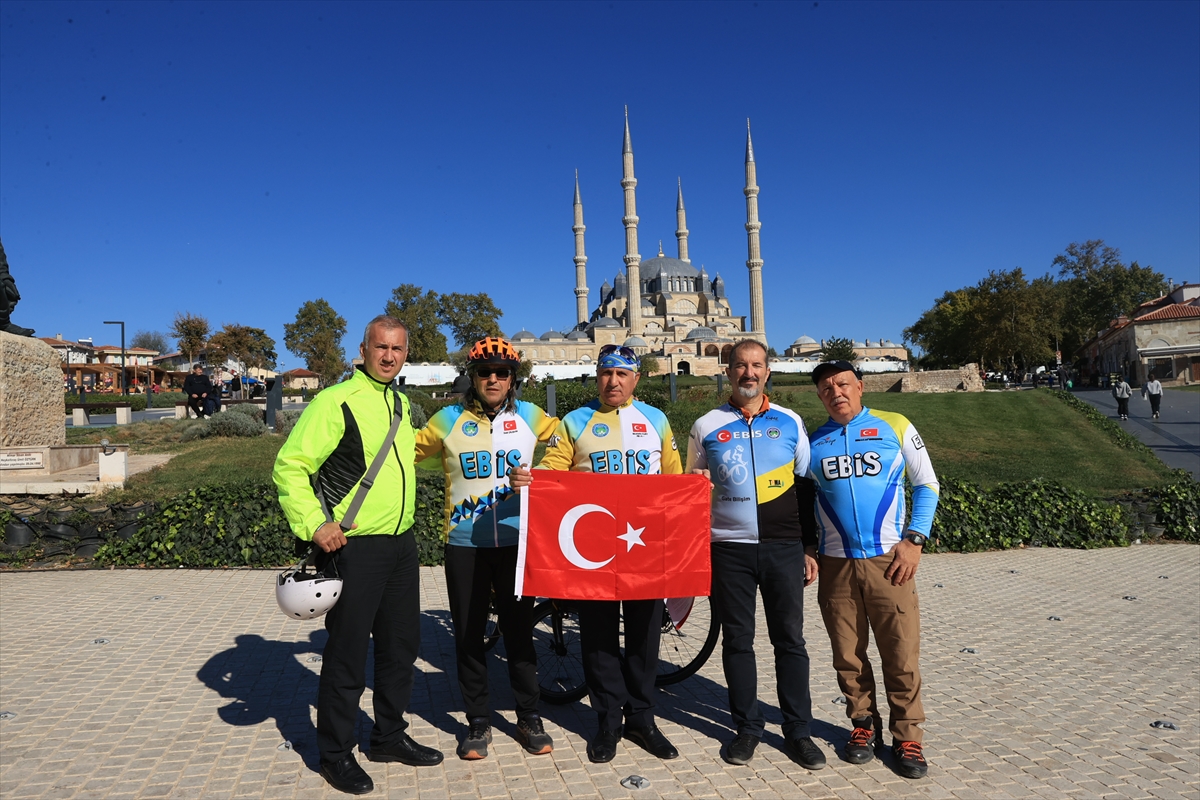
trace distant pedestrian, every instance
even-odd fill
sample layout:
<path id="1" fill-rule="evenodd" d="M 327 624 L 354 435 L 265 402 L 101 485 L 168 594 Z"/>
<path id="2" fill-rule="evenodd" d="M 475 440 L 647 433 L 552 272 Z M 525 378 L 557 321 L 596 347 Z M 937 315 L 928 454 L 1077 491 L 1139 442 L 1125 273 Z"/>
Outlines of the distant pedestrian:
<path id="1" fill-rule="evenodd" d="M 1147 397 L 1150 401 L 1153 419 L 1158 419 L 1160 415 L 1160 407 L 1162 396 L 1162 386 L 1153 372 L 1148 375 L 1148 382 L 1143 386 L 1142 391 L 1143 397 Z"/>
<path id="2" fill-rule="evenodd" d="M 243 388 L 242 381 L 236 370 L 233 370 L 230 385 L 231 399 L 238 400 L 243 399 L 242 388 Z"/>
<path id="3" fill-rule="evenodd" d="M 1121 420 L 1128 420 L 1129 400 L 1132 396 L 1132 390 L 1126 379 L 1122 376 L 1118 376 L 1113 384 L 1112 393 L 1118 404 L 1118 414 Z"/>

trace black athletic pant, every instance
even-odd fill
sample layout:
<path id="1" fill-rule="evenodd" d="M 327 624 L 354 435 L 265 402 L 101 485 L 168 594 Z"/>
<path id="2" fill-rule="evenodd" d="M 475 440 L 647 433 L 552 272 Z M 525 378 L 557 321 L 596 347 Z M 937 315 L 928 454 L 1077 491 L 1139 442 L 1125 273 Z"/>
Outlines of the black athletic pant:
<path id="1" fill-rule="evenodd" d="M 711 551 L 713 605 L 722 627 L 722 658 L 732 718 L 738 733 L 762 738 L 765 719 L 757 701 L 758 683 L 754 650 L 756 601 L 758 593 L 762 594 L 769 638 L 774 649 L 776 688 L 783 719 L 782 730 L 787 738 L 809 736 L 812 716 L 809 680 L 810 662 L 803 633 L 803 604 L 805 564 L 803 543 L 798 540 L 776 540 L 757 544 L 720 542 L 713 543 Z"/>
<path id="2" fill-rule="evenodd" d="M 195 396 L 195 397 L 188 395 L 188 406 L 196 415 L 198 419 L 205 415 L 204 406 L 206 402 L 206 398 Z"/>
<path id="3" fill-rule="evenodd" d="M 1151 407 L 1152 414 L 1158 415 L 1160 407 L 1162 397 L 1162 393 L 1156 394 L 1150 393 L 1148 396 Z"/>
<path id="4" fill-rule="evenodd" d="M 1123 398 L 1117 397 L 1118 411 L 1118 416 L 1128 416 L 1129 410 L 1129 398 Z"/>
<path id="5" fill-rule="evenodd" d="M 601 732 L 620 729 L 623 720 L 629 727 L 646 727 L 654 723 L 655 687 L 664 604 L 662 600 L 624 601 L 624 659 L 620 652 L 620 636 L 622 603 L 618 601 L 582 601 L 578 603 L 583 665 L 592 708 L 596 711 Z"/>
<path id="6" fill-rule="evenodd" d="M 370 748 L 394 745 L 408 725 L 402 717 L 410 701 L 413 684 L 413 666 L 419 649 L 419 558 L 414 534 L 410 531 L 400 535 L 350 535 L 347 544 L 337 552 L 337 568 L 344 583 L 341 598 L 325 617 L 329 637 L 323 653 L 317 708 L 318 747 L 322 763 L 335 762 L 351 754 L 355 745 L 355 724 L 365 683 L 366 660 L 370 639 L 374 637 L 375 659 L 373 700 L 375 723 L 370 735 Z"/>
<path id="7" fill-rule="evenodd" d="M 456 658 L 459 685 L 468 719 L 490 716 L 489 691 L 484 637 L 489 608 L 493 593 L 507 657 L 509 676 L 519 719 L 537 714 L 540 695 L 532 633 L 534 597 L 515 599 L 514 588 L 518 546 L 479 548 L 446 544 L 445 549 L 445 570 L 451 617 L 455 634 Z"/>

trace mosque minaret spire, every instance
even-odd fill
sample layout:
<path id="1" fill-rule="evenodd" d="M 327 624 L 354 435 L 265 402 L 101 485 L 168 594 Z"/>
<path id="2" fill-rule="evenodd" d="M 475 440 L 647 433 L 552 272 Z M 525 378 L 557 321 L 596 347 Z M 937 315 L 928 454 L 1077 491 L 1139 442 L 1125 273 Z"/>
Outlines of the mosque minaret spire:
<path id="1" fill-rule="evenodd" d="M 627 325 L 631 336 L 641 335 L 642 330 L 641 307 L 640 255 L 638 251 L 637 224 L 635 189 L 637 181 L 634 175 L 634 162 L 628 118 L 628 109 L 626 105 L 623 150 L 623 177 L 621 183 L 624 190 L 624 212 L 623 221 L 626 231 L 626 253 L 624 257 L 627 276 Z"/>
<path id="2" fill-rule="evenodd" d="M 748 259 L 746 263 L 749 271 L 750 307 L 751 332 L 765 335 L 765 321 L 761 271 L 763 264 L 761 256 L 759 231 L 761 227 L 758 214 L 758 200 L 759 188 L 756 181 L 756 167 L 750 131 L 750 120 L 747 119 L 747 140 L 745 162 L 746 185 L 744 189 L 747 206 L 747 221 L 745 226 L 748 236 Z"/>
<path id="3" fill-rule="evenodd" d="M 690 263 L 688 252 L 688 243 L 687 241 L 689 232 L 686 225 L 686 214 L 682 192 L 681 183 L 681 179 L 677 179 L 678 185 L 677 214 L 677 229 L 676 234 L 678 242 L 678 258 L 682 261 Z"/>
<path id="4" fill-rule="evenodd" d="M 580 192 L 578 174 L 576 169 L 574 203 L 574 223 L 572 228 L 575 238 L 575 258 L 576 286 L 575 290 L 577 323 L 582 324 L 588 321 L 588 296 L 589 292 L 586 280 L 586 266 L 587 258 L 585 251 L 584 233 L 587 228 L 584 224 L 583 209 Z"/>

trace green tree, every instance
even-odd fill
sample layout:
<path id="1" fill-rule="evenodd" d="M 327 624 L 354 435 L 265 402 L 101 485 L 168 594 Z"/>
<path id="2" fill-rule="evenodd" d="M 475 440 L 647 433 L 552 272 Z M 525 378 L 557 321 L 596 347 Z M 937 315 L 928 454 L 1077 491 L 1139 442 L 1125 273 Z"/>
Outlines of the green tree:
<path id="1" fill-rule="evenodd" d="M 226 359 L 232 359 L 240 365 L 243 372 L 247 368 L 270 369 L 275 367 L 277 358 L 275 348 L 275 342 L 263 329 L 246 326 L 235 323 L 226 323 L 221 330 L 211 336 L 208 343 L 209 354 L 217 358 L 210 358 L 210 362 L 215 364 Z"/>
<path id="2" fill-rule="evenodd" d="M 825 361 L 845 360 L 851 362 L 856 361 L 859 357 L 854 348 L 854 344 L 852 340 L 847 338 L 835 338 L 827 339 L 823 352 L 823 357 Z"/>
<path id="3" fill-rule="evenodd" d="M 407 326 L 409 334 L 408 362 L 445 362 L 448 356 L 446 336 L 439 330 L 440 323 L 441 297 L 431 290 L 422 294 L 422 288 L 413 284 L 401 284 L 392 291 L 392 297 L 385 306 L 385 313 L 401 321 Z"/>
<path id="4" fill-rule="evenodd" d="M 1057 315 L 1054 308 L 1054 281 L 1049 275 L 1031 284 L 1025 277 L 1020 267 L 1010 271 L 992 272 L 976 286 L 977 296 L 971 323 L 978 349 L 976 362 L 985 365 L 1028 368 L 1052 358 L 1054 334 L 1057 329 Z"/>
<path id="5" fill-rule="evenodd" d="M 497 321 L 502 312 L 486 293 L 466 294 L 453 293 L 441 295 L 441 320 L 450 329 L 459 348 L 467 348 L 476 341 L 485 337 L 502 335 Z"/>
<path id="6" fill-rule="evenodd" d="M 640 358 L 639 374 L 646 376 L 654 375 L 660 371 L 660 365 L 658 359 L 652 355 L 645 355 Z"/>
<path id="7" fill-rule="evenodd" d="M 346 320 L 335 312 L 328 302 L 322 298 L 304 303 L 297 313 L 295 322 L 284 324 L 284 344 L 289 351 L 305 360 L 306 368 L 318 374 L 321 387 L 337 382 L 347 368 L 345 353 L 341 343 L 347 329 Z"/>
<path id="8" fill-rule="evenodd" d="M 1062 327 L 1064 351 L 1074 352 L 1099 331 L 1107 327 L 1110 321 L 1122 315 L 1132 316 L 1140 304 L 1163 295 L 1167 288 L 1164 276 L 1149 266 L 1142 267 L 1135 261 L 1127 265 L 1120 260 L 1120 251 L 1104 244 L 1103 240 L 1090 240 L 1083 243 L 1072 243 L 1052 261 L 1065 285 L 1064 309 Z"/>
<path id="9" fill-rule="evenodd" d="M 978 360 L 978 355 L 975 351 L 975 332 L 974 323 L 978 293 L 973 286 L 946 292 L 937 300 L 932 308 L 924 312 L 916 323 L 903 331 L 904 342 L 916 345 L 924 352 L 919 361 L 921 367 L 936 369 L 954 367 Z"/>
<path id="10" fill-rule="evenodd" d="M 179 351 L 187 357 L 189 372 L 194 363 L 197 354 L 206 346 L 210 331 L 209 321 L 204 317 L 186 312 L 177 312 L 170 330 L 171 335 L 176 338 Z"/>
<path id="11" fill-rule="evenodd" d="M 130 347 L 140 348 L 157 351 L 160 355 L 167 354 L 170 350 L 169 340 L 165 334 L 159 331 L 138 330 L 133 336 L 130 342 Z"/>

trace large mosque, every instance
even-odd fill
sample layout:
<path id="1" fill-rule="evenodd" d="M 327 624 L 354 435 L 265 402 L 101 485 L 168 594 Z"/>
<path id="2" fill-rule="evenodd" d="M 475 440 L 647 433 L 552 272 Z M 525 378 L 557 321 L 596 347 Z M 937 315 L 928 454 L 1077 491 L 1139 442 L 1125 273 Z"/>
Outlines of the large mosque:
<path id="1" fill-rule="evenodd" d="M 713 375 L 722 371 L 735 341 L 750 337 L 766 344 L 761 272 L 763 264 L 760 249 L 756 166 L 748 122 L 745 158 L 746 196 L 750 308 L 749 325 L 746 317 L 734 315 L 720 274 L 711 277 L 703 267 L 696 269 L 689 255 L 687 220 L 680 181 L 677 202 L 677 258 L 664 255 L 660 241 L 658 255 L 643 261 L 639 252 L 634 157 L 627 112 L 622 146 L 625 242 L 624 271 L 618 270 L 611 284 L 606 280 L 602 286 L 598 303 L 589 313 L 583 204 L 576 175 L 574 205 L 576 326 L 569 332 L 548 331 L 539 337 L 524 329 L 510 337 L 523 356 L 538 365 L 586 365 L 594 362 L 602 345 L 614 343 L 629 346 L 641 355 L 651 354 L 659 359 L 661 370 L 684 374 Z"/>

